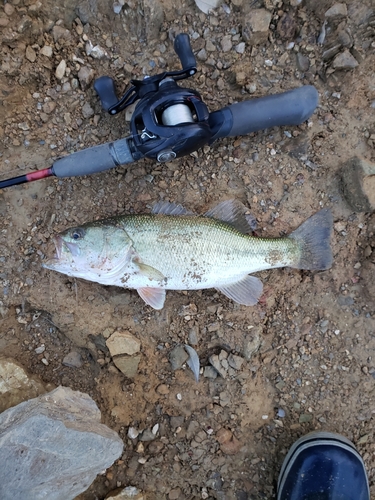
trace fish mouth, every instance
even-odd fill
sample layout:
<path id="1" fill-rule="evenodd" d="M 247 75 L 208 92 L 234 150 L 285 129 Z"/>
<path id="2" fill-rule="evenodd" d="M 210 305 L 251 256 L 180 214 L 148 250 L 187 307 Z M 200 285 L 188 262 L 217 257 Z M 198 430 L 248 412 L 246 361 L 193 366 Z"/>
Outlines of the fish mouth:
<path id="1" fill-rule="evenodd" d="M 53 269 L 55 265 L 59 262 L 61 258 L 62 252 L 63 241 L 61 237 L 57 235 L 52 238 L 52 241 L 54 245 L 54 253 L 52 257 L 51 258 L 47 258 L 41 265 L 45 268 L 51 268 Z"/>
<path id="2" fill-rule="evenodd" d="M 62 237 L 58 235 L 54 236 L 53 241 L 55 245 L 55 254 L 54 259 L 56 260 L 60 260 L 62 256 L 62 251 L 64 246 L 74 257 L 76 257 L 80 255 L 80 251 L 79 247 L 75 243 L 64 241 Z"/>
<path id="3" fill-rule="evenodd" d="M 62 251 L 63 241 L 61 237 L 57 235 L 53 239 L 53 241 L 55 245 L 55 252 L 54 259 L 56 260 L 60 260 L 61 258 Z"/>
<path id="4" fill-rule="evenodd" d="M 67 257 L 70 253 L 73 257 L 77 257 L 80 255 L 80 251 L 79 247 L 75 243 L 69 242 L 64 241 L 60 235 L 57 235 L 52 238 L 54 244 L 55 250 L 53 257 L 48 259 L 43 263 L 43 267 L 49 268 L 53 268 L 64 260 L 66 259 L 63 256 L 63 249 L 69 251 L 64 253 Z"/>

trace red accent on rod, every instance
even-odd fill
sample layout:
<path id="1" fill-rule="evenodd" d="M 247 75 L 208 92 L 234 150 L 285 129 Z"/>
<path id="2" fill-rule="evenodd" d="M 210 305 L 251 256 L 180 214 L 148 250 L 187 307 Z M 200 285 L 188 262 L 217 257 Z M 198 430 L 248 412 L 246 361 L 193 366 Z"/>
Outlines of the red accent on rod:
<path id="1" fill-rule="evenodd" d="M 49 167 L 49 168 L 36 171 L 26 174 L 26 176 L 25 176 L 28 182 L 42 179 L 53 175 L 52 167 Z"/>

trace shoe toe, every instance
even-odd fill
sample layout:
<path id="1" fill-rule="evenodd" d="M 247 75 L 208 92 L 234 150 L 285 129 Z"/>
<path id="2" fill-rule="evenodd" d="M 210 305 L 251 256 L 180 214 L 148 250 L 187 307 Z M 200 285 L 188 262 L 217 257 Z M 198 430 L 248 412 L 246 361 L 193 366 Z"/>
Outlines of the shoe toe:
<path id="1" fill-rule="evenodd" d="M 363 462 L 357 451 L 345 442 L 328 439 L 313 439 L 301 443 L 286 457 L 279 480 L 278 500 L 370 500 L 367 477 Z"/>

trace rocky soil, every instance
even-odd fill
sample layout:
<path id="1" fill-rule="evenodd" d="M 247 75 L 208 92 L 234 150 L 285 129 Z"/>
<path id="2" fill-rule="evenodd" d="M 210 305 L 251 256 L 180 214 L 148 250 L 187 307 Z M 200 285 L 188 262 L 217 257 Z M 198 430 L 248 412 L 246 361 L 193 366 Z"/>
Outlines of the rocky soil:
<path id="1" fill-rule="evenodd" d="M 0 353 L 16 360 L 47 387 L 63 385 L 89 394 L 98 403 L 105 424 L 119 433 L 125 444 L 124 454 L 80 496 L 80 500 L 102 499 L 116 488 L 135 486 L 148 499 L 206 499 L 235 500 L 274 498 L 278 471 L 286 452 L 295 439 L 313 429 L 338 431 L 354 441 L 365 460 L 374 497 L 375 463 L 374 424 L 375 393 L 375 214 L 353 211 L 340 190 L 342 165 L 356 154 L 375 162 L 375 89 L 373 70 L 375 63 L 375 11 L 372 0 L 352 0 L 339 4 L 332 1 L 269 0 L 254 2 L 231 0 L 206 15 L 191 1 L 150 0 L 119 2 L 88 0 L 58 2 L 26 0 L 11 0 L 0 7 L 0 179 L 51 166 L 55 158 L 128 135 L 129 112 L 112 118 L 103 111 L 93 88 L 94 79 L 105 74 L 114 78 L 120 95 L 132 79 L 181 67 L 172 46 L 176 33 L 189 33 L 199 72 L 183 85 L 198 90 L 211 111 L 232 103 L 313 83 L 319 91 L 320 105 L 309 121 L 299 127 L 283 127 L 219 141 L 187 157 L 164 164 L 146 160 L 85 178 L 48 179 L 4 190 L 0 193 L 0 314 Z M 77 280 L 41 268 L 53 234 L 81 222 L 118 214 L 148 212 L 155 202 L 169 199 L 201 214 L 222 200 L 233 198 L 243 201 L 257 219 L 257 236 L 279 236 L 288 233 L 321 207 L 330 207 L 334 213 L 333 266 L 329 271 L 312 273 L 285 268 L 259 273 L 266 289 L 260 303 L 254 307 L 239 306 L 215 291 L 168 292 L 165 308 L 157 312 L 145 305 L 136 292 Z M 186 343 L 197 351 L 203 371 L 197 384 L 187 364 Z M 121 346 L 112 351 L 115 338 L 123 339 Z"/>

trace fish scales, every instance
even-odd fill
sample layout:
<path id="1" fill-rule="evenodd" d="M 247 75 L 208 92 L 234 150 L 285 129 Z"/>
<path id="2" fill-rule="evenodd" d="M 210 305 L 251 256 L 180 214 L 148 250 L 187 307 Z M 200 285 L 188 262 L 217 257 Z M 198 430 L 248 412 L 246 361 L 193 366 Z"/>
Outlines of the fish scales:
<path id="1" fill-rule="evenodd" d="M 133 242 L 134 248 L 142 261 L 157 269 L 167 277 L 166 289 L 210 288 L 225 283 L 233 282 L 234 277 L 274 267 L 281 267 L 289 265 L 298 259 L 299 250 L 295 242 L 286 238 L 274 240 L 253 237 L 240 232 L 228 224 L 217 220 L 203 217 L 191 216 L 175 217 L 152 215 L 118 217 L 118 224 L 122 226 Z"/>

